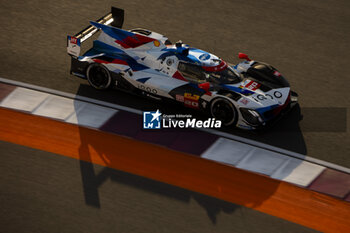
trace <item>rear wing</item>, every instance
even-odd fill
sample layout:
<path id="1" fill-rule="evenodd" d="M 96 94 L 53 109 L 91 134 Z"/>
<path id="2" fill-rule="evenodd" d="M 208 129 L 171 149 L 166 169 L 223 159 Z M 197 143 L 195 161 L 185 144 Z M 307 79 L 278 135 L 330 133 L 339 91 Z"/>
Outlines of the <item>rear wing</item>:
<path id="1" fill-rule="evenodd" d="M 80 54 L 80 50 L 81 44 L 92 36 L 100 30 L 96 28 L 92 25 L 90 25 L 73 36 L 68 35 L 67 38 L 67 53 L 72 56 L 78 57 Z M 119 28 L 123 28 L 122 27 L 124 20 L 124 10 L 119 8 L 111 7 L 111 12 L 102 17 L 95 21 L 101 24 L 108 25 Z"/>

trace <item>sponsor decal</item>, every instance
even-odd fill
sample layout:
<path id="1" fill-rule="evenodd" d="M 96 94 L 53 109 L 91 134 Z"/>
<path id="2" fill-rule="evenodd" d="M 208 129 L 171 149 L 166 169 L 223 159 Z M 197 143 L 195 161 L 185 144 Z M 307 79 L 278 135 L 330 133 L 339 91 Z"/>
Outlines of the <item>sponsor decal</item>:
<path id="1" fill-rule="evenodd" d="M 156 41 L 153 41 L 153 43 L 155 47 L 159 47 L 160 46 L 160 42 L 158 40 L 154 40 Z"/>
<path id="2" fill-rule="evenodd" d="M 243 105 L 247 105 L 249 102 L 250 101 L 246 99 L 242 99 L 241 101 L 240 99 L 240 103 L 245 104 Z"/>
<path id="3" fill-rule="evenodd" d="M 245 80 L 247 81 L 240 86 L 242 88 L 243 88 L 253 91 L 254 91 L 260 87 L 262 85 L 258 83 L 250 80 Z"/>
<path id="4" fill-rule="evenodd" d="M 254 100 L 258 102 L 268 100 L 278 99 L 282 98 L 282 93 L 278 91 L 274 91 L 273 95 L 269 94 L 268 93 L 263 95 L 264 94 L 259 94 L 252 98 L 254 99 Z M 279 103 L 281 103 L 280 100 Z"/>
<path id="5" fill-rule="evenodd" d="M 182 102 L 184 102 L 184 96 L 180 95 L 176 95 L 175 97 L 177 101 Z"/>
<path id="6" fill-rule="evenodd" d="M 161 127 L 161 114 L 158 109 L 157 111 L 143 112 L 143 128 L 146 129 L 160 129 Z"/>
<path id="7" fill-rule="evenodd" d="M 184 96 L 184 105 L 188 107 L 197 109 L 199 108 L 199 104 L 198 101 L 200 97 L 199 95 L 193 95 L 190 93 L 185 93 Z"/>
<path id="8" fill-rule="evenodd" d="M 140 84 L 139 83 L 137 87 L 142 90 L 148 92 L 148 93 L 157 94 L 157 89 L 153 88 L 151 88 L 147 86 Z"/>
<path id="9" fill-rule="evenodd" d="M 67 50 L 68 54 L 76 56 L 79 56 L 80 52 L 80 40 L 78 38 L 70 36 L 67 37 L 68 41 Z"/>
<path id="10" fill-rule="evenodd" d="M 71 43 L 73 44 L 77 44 L 77 38 L 75 37 L 71 37 L 70 40 Z"/>
<path id="11" fill-rule="evenodd" d="M 208 60 L 210 58 L 210 54 L 204 53 L 203 54 L 199 56 L 199 59 L 203 61 Z"/>
<path id="12" fill-rule="evenodd" d="M 159 129 L 164 128 L 162 129 L 171 128 L 220 128 L 222 124 L 221 120 L 217 120 L 214 118 L 209 118 L 206 120 L 199 120 L 193 117 L 189 114 L 178 114 L 168 115 L 162 114 L 159 110 L 155 111 L 143 112 L 143 129 Z"/>

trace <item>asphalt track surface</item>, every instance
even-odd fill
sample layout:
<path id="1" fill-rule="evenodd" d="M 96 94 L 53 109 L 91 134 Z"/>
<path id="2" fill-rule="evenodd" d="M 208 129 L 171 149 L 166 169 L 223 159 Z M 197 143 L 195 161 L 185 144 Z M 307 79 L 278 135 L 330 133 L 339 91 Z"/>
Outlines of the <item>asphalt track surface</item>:
<path id="1" fill-rule="evenodd" d="M 0 194 L 0 232 L 143 232 L 265 232 L 316 232 L 302 226 L 243 207 L 193 192 L 144 178 L 74 159 L 5 142 L 0 142 L 0 147 L 7 152 L 0 155 L 0 181 L 1 185 Z M 95 175 L 87 177 L 82 177 L 81 171 L 88 168 L 94 170 Z"/>
<path id="2" fill-rule="evenodd" d="M 270 131 L 263 133 L 254 133 L 231 129 L 224 129 L 233 133 L 345 166 L 350 168 L 349 149 L 349 124 L 344 124 L 350 119 L 346 114 L 350 104 L 349 83 L 346 69 L 350 60 L 348 39 L 350 34 L 350 1 L 345 1 L 251 1 L 171 1 L 166 2 L 152 1 L 96 1 L 88 4 L 84 1 L 0 1 L 0 77 L 26 82 L 107 101 L 144 110 L 161 109 L 162 113 L 183 112 L 179 107 L 159 104 L 149 100 L 113 91 L 105 93 L 95 91 L 83 81 L 69 75 L 69 58 L 66 54 L 66 35 L 76 33 L 86 26 L 89 20 L 94 20 L 105 14 L 111 5 L 126 9 L 125 28 L 144 27 L 167 35 L 172 41 L 181 40 L 191 45 L 211 52 L 233 63 L 237 63 L 236 52 L 245 52 L 255 59 L 273 64 L 288 78 L 293 88 L 300 95 L 300 103 L 304 119 L 299 122 L 300 114 L 297 109 Z M 64 224 L 71 224 L 73 231 L 94 229 L 108 231 L 115 226 L 121 227 L 121 232 L 152 229 L 197 232 L 211 231 L 260 232 L 288 232 L 308 231 L 304 228 L 293 229 L 296 225 L 240 207 L 238 211 L 217 211 L 215 206 L 232 209 L 230 204 L 206 197 L 201 201 L 192 201 L 190 192 L 111 170 L 120 176 L 121 180 L 102 184 L 105 205 L 98 210 L 84 204 L 79 174 L 78 161 L 52 156 L 47 153 L 1 142 L 2 175 L 1 190 L 2 222 L 7 220 L 10 232 L 25 228 L 46 227 L 59 231 Z M 220 213 L 217 222 L 213 221 L 209 211 L 199 203 L 213 203 L 215 216 Z M 173 198 L 172 193 L 179 193 L 180 198 Z M 65 206 L 72 206 L 72 211 L 67 210 Z M 25 222 L 21 229 L 18 221 Z M 323 114 L 316 116 L 314 107 L 317 111 Z M 340 117 L 334 122 L 330 121 L 334 117 Z"/>

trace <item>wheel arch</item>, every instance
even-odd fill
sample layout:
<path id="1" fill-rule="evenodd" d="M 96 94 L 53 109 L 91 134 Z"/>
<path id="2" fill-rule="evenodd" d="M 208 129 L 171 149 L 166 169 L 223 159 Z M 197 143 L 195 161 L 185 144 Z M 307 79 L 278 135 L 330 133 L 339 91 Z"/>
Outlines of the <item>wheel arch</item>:
<path id="1" fill-rule="evenodd" d="M 109 68 L 101 63 L 95 62 L 91 62 L 86 68 L 86 77 L 90 85 L 96 89 L 100 90 L 104 90 L 109 89 L 112 85 L 113 81 L 113 77 L 111 71 L 108 69 Z M 90 75 L 89 73 L 93 67 L 99 67 L 103 68 L 106 72 L 108 76 L 108 81 L 105 87 L 98 87 L 92 83 L 91 79 L 90 81 Z"/>
<path id="2" fill-rule="evenodd" d="M 235 117 L 233 121 L 228 124 L 223 123 L 223 124 L 229 126 L 227 125 L 232 125 L 236 126 L 236 125 L 238 121 L 241 116 L 240 117 L 239 107 L 237 103 L 232 99 L 229 96 L 225 95 L 219 95 L 212 99 L 209 103 L 209 109 L 208 109 L 210 116 L 214 117 L 212 112 L 212 108 L 213 104 L 214 103 L 221 100 L 226 101 L 231 105 L 232 105 L 232 108 L 235 113 Z"/>

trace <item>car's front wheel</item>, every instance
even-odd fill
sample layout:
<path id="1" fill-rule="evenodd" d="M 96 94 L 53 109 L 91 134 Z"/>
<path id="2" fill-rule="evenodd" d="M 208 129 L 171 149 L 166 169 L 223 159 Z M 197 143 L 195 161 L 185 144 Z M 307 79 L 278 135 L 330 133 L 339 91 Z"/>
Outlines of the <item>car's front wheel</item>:
<path id="1" fill-rule="evenodd" d="M 211 116 L 218 120 L 221 120 L 222 124 L 228 126 L 228 125 L 232 125 L 237 123 L 238 116 L 237 111 L 233 104 L 228 100 L 223 98 L 217 98 L 212 101 L 212 102 L 210 106 L 210 110 Z"/>
<path id="2" fill-rule="evenodd" d="M 111 85 L 112 81 L 111 76 L 109 71 L 106 67 L 102 65 L 97 63 L 94 63 L 90 65 L 87 70 L 87 79 L 90 85 L 95 88 L 99 90 L 103 90 L 108 89 Z"/>

